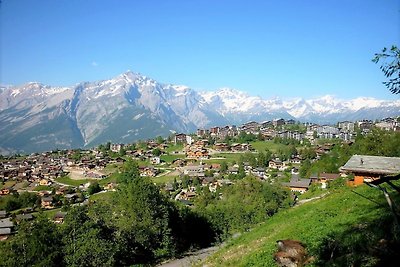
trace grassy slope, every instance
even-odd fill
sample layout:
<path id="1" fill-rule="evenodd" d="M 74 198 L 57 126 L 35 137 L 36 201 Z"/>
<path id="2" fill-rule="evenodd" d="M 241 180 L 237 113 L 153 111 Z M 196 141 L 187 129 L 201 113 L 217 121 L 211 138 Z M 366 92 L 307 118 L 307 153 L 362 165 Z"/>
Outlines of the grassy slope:
<path id="1" fill-rule="evenodd" d="M 276 241 L 282 239 L 292 239 L 301 240 L 307 247 L 310 254 L 316 256 L 323 243 L 324 239 L 333 234 L 347 238 L 349 234 L 342 233 L 359 233 L 353 240 L 361 240 L 359 246 L 363 246 L 363 243 L 376 244 L 376 238 L 382 238 L 370 235 L 371 229 L 382 229 L 384 225 L 383 218 L 392 219 L 388 206 L 381 191 L 365 186 L 354 188 L 341 188 L 331 193 L 322 199 L 312 201 L 296 207 L 280 212 L 264 223 L 256 227 L 251 231 L 230 242 L 226 247 L 219 251 L 207 260 L 207 266 L 276 266 L 273 260 L 273 255 L 276 250 Z M 372 239 L 366 242 L 363 238 Z M 371 200 L 364 199 L 361 194 Z M 397 195 L 391 191 L 392 196 Z"/>

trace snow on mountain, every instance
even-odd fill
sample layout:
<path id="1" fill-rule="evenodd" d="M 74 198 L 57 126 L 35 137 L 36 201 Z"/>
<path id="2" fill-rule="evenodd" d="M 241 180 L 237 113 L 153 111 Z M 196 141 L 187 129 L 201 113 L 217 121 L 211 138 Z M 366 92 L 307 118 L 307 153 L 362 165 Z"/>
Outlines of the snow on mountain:
<path id="1" fill-rule="evenodd" d="M 381 100 L 365 97 L 361 97 L 350 100 L 342 100 L 330 95 L 323 96 L 318 98 L 310 99 L 296 98 L 282 101 L 278 98 L 270 99 L 263 99 L 259 97 L 250 96 L 242 92 L 228 88 L 224 88 L 214 92 L 202 92 L 201 94 L 207 103 L 214 107 L 217 111 L 226 116 L 226 114 L 244 113 L 248 114 L 257 113 L 266 113 L 273 114 L 277 112 L 286 113 L 298 120 L 305 121 L 312 119 L 318 122 L 322 121 L 325 123 L 333 123 L 337 122 L 339 118 L 346 117 L 346 114 L 350 116 L 355 113 L 368 119 L 368 110 L 374 109 L 374 114 L 378 108 L 389 109 L 389 114 L 400 115 L 400 100 L 391 101 L 387 100 Z M 334 120 L 334 114 L 342 114 Z M 373 117 L 377 117 L 377 113 Z"/>
<path id="2" fill-rule="evenodd" d="M 109 141 L 126 143 L 159 135 L 166 135 L 173 131 L 192 133 L 197 128 L 205 128 L 218 125 L 239 124 L 251 121 L 263 121 L 279 118 L 326 123 L 334 123 L 340 120 L 375 119 L 400 115 L 400 100 L 392 101 L 361 97 L 351 100 L 342 100 L 330 95 L 312 99 L 297 98 L 282 100 L 278 98 L 266 99 L 229 88 L 223 88 L 214 92 L 198 92 L 184 85 L 161 84 L 155 80 L 140 74 L 129 71 L 111 79 L 92 82 L 83 82 L 71 87 L 54 87 L 35 82 L 19 86 L 0 86 L 0 151 L 15 151 L 26 152 L 84 146 L 90 146 Z"/>

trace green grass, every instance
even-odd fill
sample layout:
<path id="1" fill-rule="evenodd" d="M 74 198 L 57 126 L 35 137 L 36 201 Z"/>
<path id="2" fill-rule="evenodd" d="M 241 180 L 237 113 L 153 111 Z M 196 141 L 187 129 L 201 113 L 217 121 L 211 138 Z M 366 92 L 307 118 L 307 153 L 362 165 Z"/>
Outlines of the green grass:
<path id="1" fill-rule="evenodd" d="M 185 155 L 178 155 L 173 154 L 169 155 L 162 155 L 161 154 L 160 159 L 168 163 L 172 163 L 172 161 L 179 158 L 181 159 L 185 159 Z"/>
<path id="2" fill-rule="evenodd" d="M 98 193 L 90 196 L 89 199 L 90 201 L 103 202 L 110 202 L 113 194 L 115 192 L 111 191 L 107 191 L 109 192 L 102 193 Z"/>
<path id="3" fill-rule="evenodd" d="M 168 146 L 165 150 L 166 152 L 171 153 L 175 151 L 179 151 L 178 152 L 182 151 L 183 147 L 184 148 L 183 144 L 172 145 L 172 144 Z"/>
<path id="4" fill-rule="evenodd" d="M 179 180 L 179 177 L 175 176 L 170 176 L 166 175 L 164 176 L 156 177 L 152 177 L 151 179 L 154 183 L 159 184 L 163 184 L 171 182 L 172 183 L 176 177 L 177 180 Z"/>
<path id="5" fill-rule="evenodd" d="M 202 160 L 205 162 L 210 163 L 208 164 L 215 163 L 221 163 L 224 161 L 232 163 L 233 161 L 237 163 L 239 160 L 240 156 L 244 154 L 245 153 L 217 153 L 219 154 L 214 154 L 213 153 L 212 158 L 225 158 L 223 159 L 214 159 Z"/>
<path id="6" fill-rule="evenodd" d="M 201 264 L 211 266 L 276 266 L 272 256 L 276 251 L 276 241 L 282 239 L 292 239 L 299 240 L 306 245 L 310 255 L 316 256 L 317 261 L 321 251 L 330 247 L 325 244 L 330 237 L 334 236 L 340 247 L 348 243 L 353 244 L 351 253 L 364 246 L 374 246 L 382 236 L 377 234 L 385 225 L 385 219 L 394 222 L 382 192 L 364 185 L 357 188 L 343 188 L 333 191 L 322 199 L 311 201 L 302 205 L 281 211 L 264 223 L 245 233 L 238 238 L 230 241 L 227 245 Z M 399 195 L 391 191 L 391 196 L 397 196 L 399 202 Z M 368 249 L 365 257 L 368 257 Z M 390 238 L 390 233 L 386 233 Z M 366 238 L 371 240 L 365 241 Z M 365 263 L 360 265 L 365 266 Z"/>
<path id="7" fill-rule="evenodd" d="M 46 210 L 42 212 L 50 219 L 53 219 L 56 213 L 61 211 L 61 208 L 57 208 L 57 209 Z"/>
<path id="8" fill-rule="evenodd" d="M 57 178 L 56 181 L 67 185 L 74 186 L 78 186 L 82 184 L 84 184 L 90 182 L 96 181 L 96 179 L 84 179 L 76 180 L 72 179 L 67 176 L 65 176 L 63 177 Z"/>
<path id="9" fill-rule="evenodd" d="M 37 191 L 51 191 L 52 189 L 52 187 L 44 185 L 41 185 L 37 186 L 32 190 Z"/>
<path id="10" fill-rule="evenodd" d="M 116 172 L 116 173 L 111 174 L 111 175 L 104 179 L 102 179 L 98 181 L 101 186 L 104 186 L 108 184 L 109 183 L 116 183 L 120 174 Z"/>
<path id="11" fill-rule="evenodd" d="M 17 183 L 14 181 L 7 181 L 4 183 L 5 184 L 1 186 L 1 189 L 6 188 L 8 188 L 13 186 Z"/>
<path id="12" fill-rule="evenodd" d="M 103 170 L 103 171 L 105 174 L 109 174 L 113 173 L 117 171 L 121 168 L 122 168 L 123 163 L 114 163 L 112 164 L 108 164 Z"/>
<path id="13" fill-rule="evenodd" d="M 252 147 L 258 151 L 262 151 L 263 152 L 267 149 L 273 153 L 276 153 L 279 149 L 283 149 L 287 147 L 287 146 L 283 144 L 275 143 L 272 141 L 254 141 L 256 142 L 251 142 Z"/>

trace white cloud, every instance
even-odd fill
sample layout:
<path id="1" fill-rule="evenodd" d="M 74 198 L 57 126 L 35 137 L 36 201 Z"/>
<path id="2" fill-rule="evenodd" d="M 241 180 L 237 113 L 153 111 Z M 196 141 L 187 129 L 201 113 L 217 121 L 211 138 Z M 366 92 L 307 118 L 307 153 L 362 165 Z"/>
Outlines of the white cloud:
<path id="1" fill-rule="evenodd" d="M 97 67 L 99 64 L 97 62 L 93 61 L 92 63 L 91 61 L 91 65 L 94 67 Z"/>

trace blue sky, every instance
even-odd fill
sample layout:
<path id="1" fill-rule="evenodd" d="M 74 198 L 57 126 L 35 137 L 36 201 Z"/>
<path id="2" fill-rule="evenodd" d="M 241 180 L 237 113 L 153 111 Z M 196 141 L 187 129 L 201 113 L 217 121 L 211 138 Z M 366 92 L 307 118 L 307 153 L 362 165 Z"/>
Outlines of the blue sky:
<path id="1" fill-rule="evenodd" d="M 316 97 L 328 94 L 347 99 L 362 96 L 367 96 L 385 99 L 400 99 L 388 91 L 382 84 L 384 77 L 378 66 L 371 62 L 373 55 L 384 47 L 400 44 L 400 0 L 363 0 L 357 1 L 343 0 L 263 1 L 205 0 L 197 1 L 149 0 L 145 1 L 55 0 L 2 0 L 0 11 L 0 83 L 17 85 L 32 81 L 37 81 L 52 85 L 71 85 L 83 81 L 91 81 L 111 78 L 129 69 L 153 78 L 160 82 L 186 85 L 198 90 L 213 90 L 223 87 L 233 88 L 266 98 L 277 97 Z"/>

